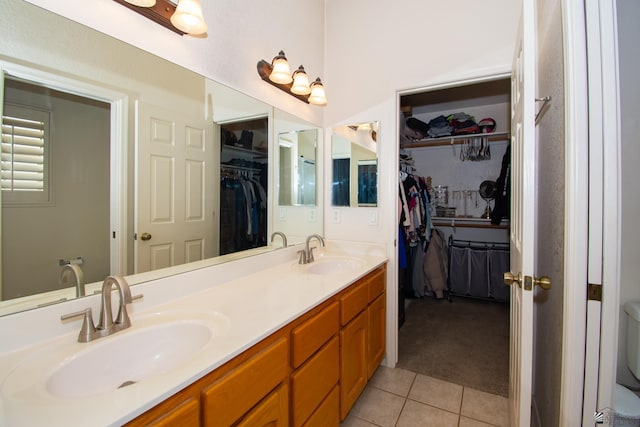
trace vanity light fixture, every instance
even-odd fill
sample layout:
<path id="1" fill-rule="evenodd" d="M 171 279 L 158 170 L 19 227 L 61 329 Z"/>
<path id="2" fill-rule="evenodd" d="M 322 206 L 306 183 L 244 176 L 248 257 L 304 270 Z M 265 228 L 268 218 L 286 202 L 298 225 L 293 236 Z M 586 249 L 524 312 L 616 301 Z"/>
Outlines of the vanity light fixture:
<path id="1" fill-rule="evenodd" d="M 208 27 L 203 17 L 200 0 L 178 0 L 177 7 L 175 13 L 171 16 L 170 21 L 175 27 L 188 34 L 198 35 L 206 33 Z"/>
<path id="2" fill-rule="evenodd" d="M 261 59 L 257 64 L 257 71 L 261 78 L 266 82 L 295 97 L 304 102 L 322 106 L 326 106 L 327 102 L 324 87 L 319 77 L 315 81 L 310 84 L 308 76 L 302 65 L 291 75 L 288 62 L 283 51 L 280 51 L 278 55 L 274 57 L 271 63 Z"/>
<path id="3" fill-rule="evenodd" d="M 308 100 L 312 104 L 323 106 L 326 106 L 327 102 L 324 87 L 319 77 L 315 81 L 311 83 L 310 88 L 311 92 Z"/>
<path id="4" fill-rule="evenodd" d="M 188 34 L 195 35 L 199 35 L 207 32 L 207 25 L 203 18 L 200 0 L 113 0 L 118 3 L 142 15 L 180 35 Z"/>
<path id="5" fill-rule="evenodd" d="M 309 84 L 309 80 L 307 75 L 302 65 L 300 65 L 298 69 L 293 73 L 293 81 L 292 85 L 291 90 L 294 94 L 303 95 L 307 95 L 311 93 L 311 90 Z"/>

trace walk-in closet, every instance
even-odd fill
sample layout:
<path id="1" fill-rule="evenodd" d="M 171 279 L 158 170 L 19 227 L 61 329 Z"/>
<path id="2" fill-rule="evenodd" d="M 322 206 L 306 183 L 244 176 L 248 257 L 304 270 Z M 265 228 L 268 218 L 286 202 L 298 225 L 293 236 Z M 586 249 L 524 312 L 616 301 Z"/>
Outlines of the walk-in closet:
<path id="1" fill-rule="evenodd" d="M 399 234 L 399 367 L 494 394 L 506 395 L 508 390 L 509 324 L 509 288 L 503 284 L 503 273 L 509 270 L 510 142 L 510 78 L 502 78 L 401 94 L 399 117 L 399 186 L 398 190 Z"/>
<path id="2" fill-rule="evenodd" d="M 267 245 L 267 222 L 268 130 L 268 117 L 224 124 L 220 129 L 221 150 L 220 179 L 220 255 L 232 253 Z"/>

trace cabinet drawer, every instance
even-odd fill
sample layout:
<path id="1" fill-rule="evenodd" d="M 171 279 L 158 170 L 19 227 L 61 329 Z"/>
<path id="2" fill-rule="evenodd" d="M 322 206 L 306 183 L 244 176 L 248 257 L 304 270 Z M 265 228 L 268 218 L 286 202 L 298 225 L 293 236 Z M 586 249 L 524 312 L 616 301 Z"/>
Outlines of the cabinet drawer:
<path id="1" fill-rule="evenodd" d="M 247 414 L 235 427 L 253 427 L 258 426 L 281 427 L 287 427 L 289 418 L 288 407 L 288 390 L 286 384 L 282 384 Z"/>
<path id="2" fill-rule="evenodd" d="M 307 321 L 303 324 L 292 331 L 292 364 L 293 368 L 297 368 L 333 336 L 337 334 L 339 326 L 339 302 L 334 302 L 315 316 Z"/>
<path id="3" fill-rule="evenodd" d="M 198 399 L 190 398 L 171 410 L 153 420 L 144 423 L 145 426 L 162 427 L 197 427 L 200 425 L 199 410 L 199 404 Z"/>
<path id="4" fill-rule="evenodd" d="M 386 279 L 385 275 L 386 271 L 385 268 L 381 268 L 371 273 L 368 279 L 369 283 L 368 299 L 369 303 L 376 299 L 381 293 L 385 291 L 385 287 Z"/>
<path id="5" fill-rule="evenodd" d="M 294 426 L 301 426 L 303 423 L 321 403 L 325 397 L 338 382 L 339 378 L 339 341 L 337 336 L 330 341 L 306 363 L 291 376 L 293 423 Z"/>
<path id="6" fill-rule="evenodd" d="M 287 377 L 289 369 L 288 362 L 289 347 L 287 338 L 282 338 L 204 389 L 202 394 L 203 416 L 204 426 L 228 426 L 235 422 Z"/>
<path id="7" fill-rule="evenodd" d="M 340 318 L 342 327 L 350 321 L 368 305 L 368 281 L 362 280 L 355 284 L 351 290 L 350 290 L 340 298 Z"/>
<path id="8" fill-rule="evenodd" d="M 339 427 L 339 386 L 336 385 L 322 403 L 305 423 L 303 427 Z"/>

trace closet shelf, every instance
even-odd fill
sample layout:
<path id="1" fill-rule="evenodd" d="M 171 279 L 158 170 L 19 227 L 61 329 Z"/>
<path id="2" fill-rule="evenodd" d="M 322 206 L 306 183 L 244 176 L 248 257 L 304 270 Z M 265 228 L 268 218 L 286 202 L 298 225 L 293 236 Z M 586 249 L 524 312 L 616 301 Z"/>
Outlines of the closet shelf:
<path id="1" fill-rule="evenodd" d="M 476 228 L 499 229 L 509 229 L 509 220 L 505 219 L 502 220 L 500 225 L 491 224 L 491 219 L 481 218 L 457 217 L 432 217 L 432 224 L 436 227 L 447 227 Z"/>
<path id="2" fill-rule="evenodd" d="M 402 148 L 411 148 L 432 147 L 452 145 L 458 145 L 462 144 L 467 140 L 475 138 L 487 138 L 487 140 L 491 142 L 500 141 L 508 141 L 510 137 L 510 132 L 495 132 L 491 133 L 485 133 L 447 136 L 436 138 L 427 138 L 410 142 L 411 143 L 404 143 L 399 146 Z"/>
<path id="3" fill-rule="evenodd" d="M 262 158 L 266 159 L 269 154 L 265 151 L 261 151 L 257 150 L 238 147 L 231 145 L 222 145 L 221 147 L 222 151 L 232 152 L 235 153 L 239 153 L 252 156 L 256 158 Z"/>

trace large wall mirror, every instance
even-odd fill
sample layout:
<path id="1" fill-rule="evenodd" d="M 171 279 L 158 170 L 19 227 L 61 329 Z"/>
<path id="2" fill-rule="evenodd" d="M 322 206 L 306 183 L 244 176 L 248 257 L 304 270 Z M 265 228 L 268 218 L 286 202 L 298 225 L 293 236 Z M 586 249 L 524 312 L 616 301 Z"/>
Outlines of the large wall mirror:
<path id="1" fill-rule="evenodd" d="M 366 207 L 377 206 L 378 170 L 377 143 L 377 135 L 379 131 L 379 122 L 371 122 L 336 127 L 332 129 L 331 146 L 332 171 L 331 190 L 332 207 Z"/>
<path id="2" fill-rule="evenodd" d="M 2 259 L 0 266 L 0 315 L 77 297 L 77 293 L 64 271 L 80 269 L 87 287 L 86 294 L 92 293 L 108 274 L 126 275 L 132 284 L 278 248 L 270 243 L 267 236 L 279 226 L 273 222 L 277 195 L 275 166 L 278 133 L 312 131 L 316 126 L 275 110 L 272 106 L 115 39 L 20 0 L 1 0 L 3 12 L 0 16 L 0 66 L 2 70 L 3 147 L 1 215 Z M 250 188 L 258 214 L 243 217 L 259 219 L 251 224 L 229 209 L 240 205 L 239 188 Z M 233 226 L 243 232 L 230 246 L 226 219 L 235 218 Z M 295 224 L 301 234 L 318 232 L 319 222 Z M 8 156 L 9 150 L 20 151 L 21 158 Z"/>

